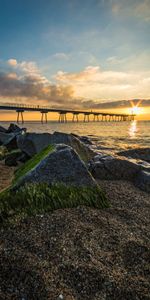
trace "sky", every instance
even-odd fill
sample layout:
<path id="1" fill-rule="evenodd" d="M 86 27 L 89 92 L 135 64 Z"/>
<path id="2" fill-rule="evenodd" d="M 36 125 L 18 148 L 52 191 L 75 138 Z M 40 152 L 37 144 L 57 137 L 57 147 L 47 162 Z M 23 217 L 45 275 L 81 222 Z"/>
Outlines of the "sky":
<path id="1" fill-rule="evenodd" d="M 150 5 L 150 0 L 53 0 L 0 0 L 0 102 L 13 102 L 29 104 L 46 105 L 63 108 L 106 109 L 110 111 L 123 109 L 125 112 L 130 106 L 130 100 L 135 98 L 135 105 L 142 98 L 141 107 L 142 118 L 150 119 Z M 4 118 L 9 116 L 3 113 Z"/>

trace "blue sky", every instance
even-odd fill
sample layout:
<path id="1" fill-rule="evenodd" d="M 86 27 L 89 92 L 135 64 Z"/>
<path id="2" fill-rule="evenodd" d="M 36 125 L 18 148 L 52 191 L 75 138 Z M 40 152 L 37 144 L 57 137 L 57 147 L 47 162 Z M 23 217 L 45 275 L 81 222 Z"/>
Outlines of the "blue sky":
<path id="1" fill-rule="evenodd" d="M 3 74 L 9 74 L 8 91 L 11 77 L 15 85 L 17 80 L 23 82 L 28 78 L 28 84 L 30 78 L 33 84 L 33 77 L 39 81 L 40 76 L 44 79 L 39 82 L 43 84 L 69 87 L 71 92 L 70 97 L 88 98 L 110 100 L 134 98 L 149 98 L 150 60 L 150 0 L 85 0 L 81 1 L 75 0 L 6 0 L 0 0 L 0 70 Z M 23 91 L 18 94 L 12 93 L 12 97 L 23 97 Z M 7 93 L 0 93 L 4 97 L 11 97 L 10 91 Z M 33 98 L 41 100 L 38 95 L 33 94 Z M 48 95 L 44 101 L 48 101 Z M 41 96 L 42 101 L 45 95 Z M 5 86 L 7 85 L 5 77 Z M 11 81 L 11 88 L 13 84 Z"/>

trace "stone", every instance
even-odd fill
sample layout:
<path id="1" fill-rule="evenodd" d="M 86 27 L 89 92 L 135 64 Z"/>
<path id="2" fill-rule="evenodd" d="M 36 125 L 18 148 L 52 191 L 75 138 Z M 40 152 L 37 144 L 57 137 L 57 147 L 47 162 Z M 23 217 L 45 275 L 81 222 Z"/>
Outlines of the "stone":
<path id="1" fill-rule="evenodd" d="M 13 123 L 12 122 L 9 126 L 8 130 L 7 128 L 7 133 L 13 133 L 26 132 L 26 128 L 21 128 L 17 125 Z"/>
<path id="2" fill-rule="evenodd" d="M 26 134 L 19 137 L 17 141 L 19 150 L 20 149 L 31 157 L 38 153 L 46 147 L 51 144 L 65 144 L 70 146 L 74 149 L 76 150 L 76 151 L 83 160 L 86 161 L 90 160 L 94 155 L 94 152 L 87 146 L 82 143 L 78 138 L 71 134 L 64 133 L 58 132 L 54 132 L 53 134 L 45 133 L 26 133 Z"/>
<path id="3" fill-rule="evenodd" d="M 23 163 L 27 161 L 28 158 L 27 158 L 25 154 L 24 154 L 19 150 L 15 151 L 14 151 L 7 154 L 5 158 L 5 165 L 10 166 L 17 166 L 18 164 L 18 162 L 23 162 Z"/>
<path id="4" fill-rule="evenodd" d="M 17 147 L 16 134 L 14 133 L 4 133 L 0 132 L 0 145 L 3 145 L 4 146 L 9 150 L 17 149 Z"/>
<path id="5" fill-rule="evenodd" d="M 80 141 L 88 145 L 93 145 L 92 141 L 86 136 L 81 136 L 80 139 Z"/>
<path id="6" fill-rule="evenodd" d="M 89 170 L 93 176 L 94 178 L 104 180 L 106 179 L 111 180 L 121 180 L 119 179 L 133 181 L 136 176 L 140 170 L 141 170 L 142 166 L 138 164 L 133 160 L 128 160 L 124 158 L 120 158 L 111 156 L 107 156 L 103 155 L 105 156 L 100 156 L 99 161 L 98 160 L 96 156 L 96 161 L 92 160 L 89 165 Z"/>
<path id="7" fill-rule="evenodd" d="M 61 293 L 58 297 L 58 300 L 63 300 L 64 298 L 64 297 Z"/>
<path id="8" fill-rule="evenodd" d="M 17 184 L 17 186 L 23 185 L 27 183 L 45 183 L 49 184 L 58 183 L 63 183 L 67 185 L 84 186 L 97 186 L 96 182 L 88 171 L 84 163 L 80 158 L 76 152 L 69 146 L 61 144 L 63 145 L 57 145 L 55 150 L 52 152 L 37 164 L 36 167 L 29 171 L 25 176 L 21 178 Z"/>
<path id="9" fill-rule="evenodd" d="M 6 129 L 2 126 L 0 126 L 0 132 L 6 133 L 7 131 L 7 129 Z"/>
<path id="10" fill-rule="evenodd" d="M 140 159 L 145 161 L 150 162 L 150 148 L 146 147 L 148 148 L 142 148 L 130 149 L 126 151 L 122 151 L 117 153 L 117 155 L 122 156 L 129 157 L 137 159 Z"/>
<path id="11" fill-rule="evenodd" d="M 72 134 L 70 134 L 59 132 L 54 132 L 52 136 L 52 139 L 53 143 L 58 144 L 62 143 L 70 146 L 76 151 L 82 160 L 86 162 L 92 158 L 95 154 L 90 148 L 86 145 L 78 138 Z"/>
<path id="12" fill-rule="evenodd" d="M 38 153 L 49 145 L 51 144 L 51 134 L 47 133 L 27 133 L 23 135 L 20 135 L 17 139 L 17 143 L 18 147 L 21 151 L 25 153 L 30 157 L 31 157 Z"/>
<path id="13" fill-rule="evenodd" d="M 150 172 L 147 172 L 143 170 L 141 170 L 138 175 L 135 181 L 135 185 L 140 188 L 140 189 L 149 193 L 150 193 Z"/>

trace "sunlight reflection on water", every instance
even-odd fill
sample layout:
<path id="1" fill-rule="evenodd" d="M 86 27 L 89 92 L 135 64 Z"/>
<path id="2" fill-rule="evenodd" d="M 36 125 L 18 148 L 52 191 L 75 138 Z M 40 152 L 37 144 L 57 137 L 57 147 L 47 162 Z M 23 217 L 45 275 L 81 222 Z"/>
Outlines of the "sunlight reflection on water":
<path id="1" fill-rule="evenodd" d="M 136 136 L 137 130 L 138 132 L 137 125 L 137 121 L 135 120 L 132 122 L 131 123 L 129 129 L 129 134 L 130 138 L 135 138 Z"/>

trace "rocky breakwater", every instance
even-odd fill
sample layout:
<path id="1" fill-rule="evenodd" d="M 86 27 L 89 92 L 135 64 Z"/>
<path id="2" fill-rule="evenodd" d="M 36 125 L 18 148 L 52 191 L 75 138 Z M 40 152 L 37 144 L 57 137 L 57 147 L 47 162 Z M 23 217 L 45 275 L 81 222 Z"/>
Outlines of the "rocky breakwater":
<path id="1" fill-rule="evenodd" d="M 150 164 L 141 160 L 137 160 L 129 158 L 123 157 L 109 155 L 103 153 L 99 153 L 90 161 L 88 165 L 89 167 L 89 171 L 95 179 L 104 180 L 125 180 L 133 182 L 136 186 L 143 190 L 147 192 L 150 192 Z"/>
<path id="2" fill-rule="evenodd" d="M 80 141 L 80 137 L 76 136 L 76 135 L 59 132 L 54 132 L 53 134 L 47 133 L 27 133 L 24 135 L 20 136 L 17 140 L 17 144 L 19 149 L 26 154 L 31 157 L 38 153 L 50 144 L 65 144 L 72 147 L 78 154 L 80 156 L 82 160 L 87 162 L 88 160 L 94 156 L 93 152 L 86 143 L 84 143 L 82 139 Z"/>
<path id="3" fill-rule="evenodd" d="M 5 153 L 6 154 L 1 157 L 5 159 L 6 165 L 13 166 L 17 166 L 19 162 L 24 162 L 31 158 L 38 153 L 39 153 L 44 149 L 51 144 L 65 144 L 72 147 L 78 154 L 83 161 L 87 162 L 94 156 L 94 152 L 92 151 L 87 143 L 88 139 L 87 140 L 84 136 L 83 139 L 77 136 L 72 134 L 68 134 L 60 132 L 54 132 L 53 134 L 47 133 L 26 133 L 26 128 L 21 128 L 14 124 L 10 124 L 8 130 L 1 126 L 0 129 L 0 146 L 2 146 Z"/>

